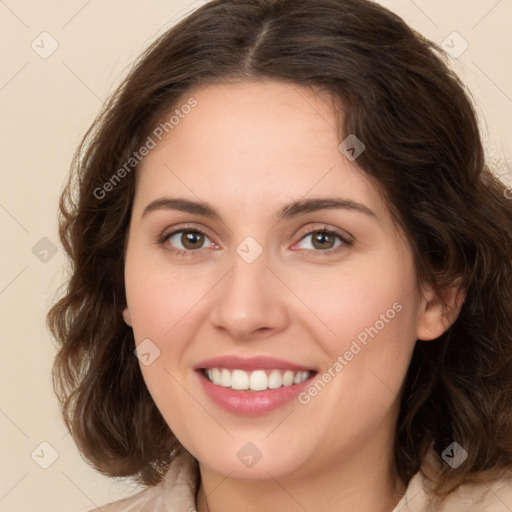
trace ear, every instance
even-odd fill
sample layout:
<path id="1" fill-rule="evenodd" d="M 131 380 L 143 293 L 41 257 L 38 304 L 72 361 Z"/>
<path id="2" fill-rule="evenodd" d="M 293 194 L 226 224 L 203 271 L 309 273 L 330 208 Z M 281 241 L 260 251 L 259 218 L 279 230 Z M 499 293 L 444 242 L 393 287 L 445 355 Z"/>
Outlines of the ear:
<path id="1" fill-rule="evenodd" d="M 123 317 L 124 321 L 128 326 L 132 327 L 132 322 L 130 313 L 128 309 L 128 307 L 126 307 L 123 311 Z"/>
<path id="2" fill-rule="evenodd" d="M 429 285 L 423 289 L 421 306 L 418 313 L 419 315 L 417 333 L 417 339 L 426 341 L 435 339 L 442 335 L 457 319 L 466 296 L 465 291 L 457 285 L 442 291 L 437 295 Z"/>

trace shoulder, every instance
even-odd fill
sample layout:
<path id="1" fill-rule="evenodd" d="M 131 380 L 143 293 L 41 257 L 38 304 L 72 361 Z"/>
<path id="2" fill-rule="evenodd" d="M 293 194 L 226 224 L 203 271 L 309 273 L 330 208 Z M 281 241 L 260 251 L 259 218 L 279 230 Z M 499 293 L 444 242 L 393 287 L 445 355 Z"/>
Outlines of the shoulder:
<path id="1" fill-rule="evenodd" d="M 462 485 L 455 491 L 443 499 L 437 498 L 428 492 L 428 481 L 421 473 L 417 473 L 411 480 L 403 497 L 393 512 L 506 512 L 512 511 L 512 470 L 509 470 L 498 479 L 487 483 L 467 483 Z"/>
<path id="2" fill-rule="evenodd" d="M 463 507 L 463 510 L 485 512 L 508 512 L 512 510 L 512 470 L 509 471 L 499 479 L 489 483 L 467 484 L 463 485 L 453 493 L 453 497 L 448 497 L 445 504 L 441 510 L 453 510 L 453 505 L 457 504 Z"/>
<path id="3" fill-rule="evenodd" d="M 146 488 L 132 496 L 94 508 L 88 512 L 96 512 L 100 510 L 104 512 L 181 512 L 190 510 L 195 508 L 195 504 L 198 475 L 197 465 L 195 459 L 183 449 L 172 461 L 167 472 L 160 483 L 154 486 Z"/>

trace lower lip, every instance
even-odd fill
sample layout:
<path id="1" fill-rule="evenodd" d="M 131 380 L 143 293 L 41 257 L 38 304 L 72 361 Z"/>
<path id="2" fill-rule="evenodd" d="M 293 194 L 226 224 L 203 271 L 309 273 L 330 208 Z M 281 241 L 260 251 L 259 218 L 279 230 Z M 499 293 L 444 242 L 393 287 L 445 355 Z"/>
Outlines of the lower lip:
<path id="1" fill-rule="evenodd" d="M 293 400 L 302 391 L 311 384 L 312 380 L 316 374 L 311 375 L 307 380 L 299 384 L 273 389 L 268 389 L 263 391 L 235 390 L 216 385 L 206 378 L 200 370 L 197 373 L 206 393 L 212 401 L 224 409 L 230 412 L 250 416 L 261 416 L 278 409 Z"/>

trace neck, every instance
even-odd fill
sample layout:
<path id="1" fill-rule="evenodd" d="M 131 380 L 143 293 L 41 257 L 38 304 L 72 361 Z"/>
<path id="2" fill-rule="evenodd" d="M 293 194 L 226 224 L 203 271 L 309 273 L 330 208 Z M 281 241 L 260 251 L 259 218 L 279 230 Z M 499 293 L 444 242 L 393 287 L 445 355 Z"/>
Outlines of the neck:
<path id="1" fill-rule="evenodd" d="M 223 512 L 227 510 L 243 510 L 247 512 L 280 512 L 284 509 L 288 512 L 320 511 L 327 512 L 391 512 L 399 501 L 405 490 L 403 484 L 398 477 L 393 460 L 392 443 L 382 442 L 372 449 L 368 443 L 364 443 L 337 458 L 324 458 L 320 464 L 313 461 L 301 474 L 297 473 L 289 477 L 277 479 L 270 476 L 265 480 L 236 480 L 217 473 L 200 464 L 201 482 L 197 498 L 197 512 Z"/>

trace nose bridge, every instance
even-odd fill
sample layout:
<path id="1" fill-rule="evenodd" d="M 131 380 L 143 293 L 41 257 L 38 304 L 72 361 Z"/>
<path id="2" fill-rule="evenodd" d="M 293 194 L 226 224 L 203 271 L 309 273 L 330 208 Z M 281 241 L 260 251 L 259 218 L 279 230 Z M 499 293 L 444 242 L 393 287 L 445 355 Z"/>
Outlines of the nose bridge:
<path id="1" fill-rule="evenodd" d="M 212 308 L 211 321 L 218 328 L 222 328 L 230 332 L 233 337 L 242 338 L 250 336 L 257 331 L 281 330 L 286 325 L 286 309 L 283 302 L 282 292 L 279 288 L 279 283 L 267 267 L 270 263 L 266 253 L 260 245 L 260 249 L 250 240 L 246 240 L 237 247 L 233 256 L 231 269 L 220 284 Z"/>

